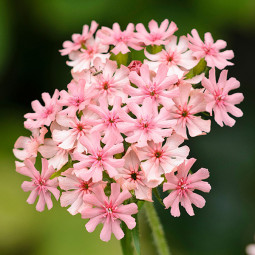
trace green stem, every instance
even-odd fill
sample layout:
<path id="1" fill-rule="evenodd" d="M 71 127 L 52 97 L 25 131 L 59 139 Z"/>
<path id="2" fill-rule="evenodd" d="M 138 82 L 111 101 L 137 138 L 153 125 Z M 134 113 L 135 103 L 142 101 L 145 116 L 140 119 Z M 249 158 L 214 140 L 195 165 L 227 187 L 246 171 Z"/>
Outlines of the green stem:
<path id="1" fill-rule="evenodd" d="M 122 229 L 125 235 L 123 239 L 122 237 L 121 241 L 120 239 L 122 251 L 123 255 L 133 255 L 135 254 L 133 245 L 132 240 L 132 234 L 131 229 L 130 231 L 124 222 L 122 225 Z"/>
<path id="2" fill-rule="evenodd" d="M 147 216 L 148 220 L 152 233 L 153 238 L 159 255 L 171 255 L 170 251 L 168 247 L 166 239 L 164 233 L 163 228 L 160 222 L 160 220 L 154 207 L 152 203 L 150 202 L 145 202 L 144 204 L 146 216 Z"/>

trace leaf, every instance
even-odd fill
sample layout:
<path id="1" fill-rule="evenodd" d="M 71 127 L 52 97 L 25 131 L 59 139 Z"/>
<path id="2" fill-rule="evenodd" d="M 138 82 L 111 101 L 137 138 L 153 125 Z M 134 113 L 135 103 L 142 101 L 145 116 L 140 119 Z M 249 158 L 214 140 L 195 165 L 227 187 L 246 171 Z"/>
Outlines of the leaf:
<path id="1" fill-rule="evenodd" d="M 138 215 L 136 214 L 134 217 L 136 221 L 136 227 L 131 231 L 132 233 L 134 244 L 135 249 L 138 255 L 142 254 L 141 253 L 140 246 L 139 229 Z"/>
<path id="2" fill-rule="evenodd" d="M 154 188 L 153 191 L 154 196 L 156 197 L 160 204 L 164 206 L 165 208 L 165 206 L 161 198 L 157 188 Z"/>
<path id="3" fill-rule="evenodd" d="M 185 79 L 190 79 L 196 76 L 201 74 L 206 71 L 207 63 L 204 58 L 202 58 L 197 65 L 193 68 L 186 74 Z"/>
<path id="4" fill-rule="evenodd" d="M 60 176 L 62 172 L 64 172 L 68 169 L 73 167 L 73 165 L 75 162 L 74 160 L 73 162 L 71 158 L 69 154 L 69 159 L 67 163 L 59 170 L 51 175 L 50 179 L 53 179 Z"/>
<path id="5" fill-rule="evenodd" d="M 121 244 L 122 250 L 123 255 L 134 255 L 134 248 L 132 242 L 132 236 L 131 229 L 130 231 L 124 222 L 122 222 L 121 226 L 124 233 L 124 237 L 120 240 Z"/>

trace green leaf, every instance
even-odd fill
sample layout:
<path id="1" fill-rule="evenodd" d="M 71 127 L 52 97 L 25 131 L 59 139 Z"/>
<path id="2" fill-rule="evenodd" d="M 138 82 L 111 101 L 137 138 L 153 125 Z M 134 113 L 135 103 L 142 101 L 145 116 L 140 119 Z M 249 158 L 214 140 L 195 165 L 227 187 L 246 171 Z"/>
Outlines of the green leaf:
<path id="1" fill-rule="evenodd" d="M 69 154 L 69 159 L 67 163 L 58 171 L 52 174 L 50 178 L 51 179 L 53 179 L 60 176 L 62 172 L 64 172 L 68 169 L 73 167 L 73 165 L 75 162 L 74 160 L 73 162 Z"/>
<path id="2" fill-rule="evenodd" d="M 119 53 L 116 55 L 112 53 L 110 57 L 111 60 L 113 60 L 117 61 L 118 67 L 122 66 L 121 65 L 121 64 L 127 66 L 129 59 L 129 53 L 124 54 L 120 53 Z"/>
<path id="3" fill-rule="evenodd" d="M 206 71 L 207 63 L 204 58 L 202 58 L 197 65 L 188 72 L 185 77 L 186 79 L 190 79 L 196 76 L 201 74 Z"/>
<path id="4" fill-rule="evenodd" d="M 156 197 L 160 204 L 164 206 L 165 208 L 165 206 L 161 198 L 157 188 L 153 188 L 153 193 L 155 197 Z"/>
<path id="5" fill-rule="evenodd" d="M 135 249 L 138 255 L 142 254 L 141 253 L 140 246 L 139 229 L 138 215 L 136 214 L 134 217 L 136 221 L 136 227 L 133 229 L 132 229 L 131 233 L 132 231 L 133 241 L 134 243 Z"/>
<path id="6" fill-rule="evenodd" d="M 131 229 L 130 231 L 124 222 L 122 222 L 121 226 L 124 233 L 124 237 L 120 240 L 122 249 L 123 255 L 134 255 L 134 248 L 132 242 L 132 236 Z"/>

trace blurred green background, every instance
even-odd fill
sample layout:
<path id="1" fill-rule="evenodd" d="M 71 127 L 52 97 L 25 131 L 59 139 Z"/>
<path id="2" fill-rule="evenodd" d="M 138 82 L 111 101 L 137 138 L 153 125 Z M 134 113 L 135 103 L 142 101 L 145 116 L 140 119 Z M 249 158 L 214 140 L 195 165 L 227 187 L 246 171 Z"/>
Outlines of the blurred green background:
<path id="1" fill-rule="evenodd" d="M 0 82 L 1 86 L 0 101 L 1 124 L 0 129 L 0 158 L 1 162 L 0 193 L 0 255 L 26 254 L 31 255 L 63 255 L 72 254 L 77 255 L 104 254 L 121 255 L 119 242 L 113 237 L 109 244 L 99 240 L 99 229 L 90 235 L 84 228 L 85 221 L 78 216 L 72 216 L 56 202 L 52 211 L 37 212 L 34 205 L 29 205 L 25 202 L 29 194 L 21 190 L 20 185 L 27 178 L 15 172 L 12 150 L 15 140 L 22 135 L 29 135 L 23 127 L 23 115 L 30 110 L 30 101 L 40 98 L 43 91 L 53 92 L 55 88 L 64 89 L 71 79 L 70 68 L 65 65 L 66 58 L 60 56 L 58 50 L 62 48 L 62 41 L 70 39 L 72 33 L 80 33 L 84 24 L 89 24 L 94 18 L 100 25 L 109 26 L 118 21 L 124 30 L 129 22 L 146 24 L 153 18 L 160 22 L 167 18 L 176 22 L 179 28 L 177 35 L 187 34 L 195 27 L 201 34 L 211 31 L 215 39 L 225 39 L 228 43 L 228 48 L 235 51 L 234 66 L 229 68 L 229 75 L 236 77 L 242 83 L 239 91 L 244 93 L 246 99 L 240 106 L 244 113 L 233 128 L 226 127 L 222 128 L 213 123 L 211 134 L 187 141 L 191 151 L 190 156 L 198 159 L 194 169 L 205 167 L 209 169 L 211 174 L 209 181 L 213 190 L 205 196 L 207 203 L 203 209 L 195 209 L 195 217 L 189 217 L 182 209 L 180 218 L 174 218 L 158 204 L 158 209 L 173 255 L 237 255 L 244 254 L 245 246 L 253 241 L 255 230 L 255 190 L 254 105 L 255 84 L 254 80 L 255 14 L 255 0 L 217 0 L 211 1 L 199 0 L 159 1 L 149 0 L 110 1 L 102 0 L 16 0 L 0 0 Z M 142 224 L 142 255 L 156 255 L 143 212 L 140 217 Z"/>

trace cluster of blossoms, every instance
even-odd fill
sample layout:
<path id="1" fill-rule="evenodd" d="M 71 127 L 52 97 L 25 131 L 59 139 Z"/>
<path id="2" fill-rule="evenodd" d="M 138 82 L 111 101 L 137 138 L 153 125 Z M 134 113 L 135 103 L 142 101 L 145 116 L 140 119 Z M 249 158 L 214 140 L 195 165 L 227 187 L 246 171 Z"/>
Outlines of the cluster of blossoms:
<path id="1" fill-rule="evenodd" d="M 227 43 L 222 40 L 214 41 L 210 33 L 206 33 L 203 42 L 194 28 L 189 35 L 178 38 L 174 34 L 177 30 L 176 24 L 165 19 L 159 26 L 153 19 L 149 24 L 149 32 L 141 23 L 135 26 L 131 22 L 123 32 L 116 22 L 112 28 L 103 27 L 97 31 L 98 24 L 93 20 L 91 26 L 85 25 L 81 34 L 74 34 L 71 41 L 64 42 L 61 54 L 70 57 L 66 64 L 71 67 L 72 80 L 67 86 L 67 90 L 55 91 L 52 97 L 47 93 L 42 93 L 43 105 L 37 100 L 32 102 L 33 113 L 26 113 L 24 127 L 32 132 L 31 137 L 19 137 L 14 146 L 13 152 L 18 160 L 16 164 L 17 172 L 30 177 L 31 182 L 23 181 L 22 190 L 31 192 L 27 202 L 32 205 L 39 196 L 36 207 L 37 211 L 43 211 L 46 203 L 48 210 L 52 208 L 51 192 L 72 215 L 80 213 L 82 218 L 89 220 L 85 228 L 91 233 L 101 222 L 103 226 L 100 237 L 104 241 L 110 241 L 112 232 L 118 240 L 123 238 L 122 221 L 130 230 L 136 226 L 135 218 L 131 216 L 138 212 L 138 204 L 144 201 L 153 202 L 152 192 L 160 189 L 167 193 L 162 202 L 174 217 L 180 216 L 179 203 L 183 206 L 189 215 L 194 215 L 192 204 L 201 209 L 205 204 L 204 198 L 193 191 L 209 192 L 211 188 L 208 182 L 202 180 L 209 178 L 209 171 L 203 167 L 194 173 L 190 171 L 196 159 L 188 158 L 190 149 L 184 142 L 191 137 L 208 134 L 211 128 L 210 116 L 214 116 L 215 121 L 220 125 L 234 126 L 235 120 L 229 114 L 240 118 L 243 112 L 235 106 L 243 100 L 243 95 L 239 93 L 229 94 L 230 91 L 239 87 L 239 82 L 234 78 L 227 78 L 227 71 L 223 69 L 228 65 L 233 65 L 229 60 L 233 58 L 233 51 L 224 49 Z M 140 61 L 134 58 L 136 51 L 143 51 L 144 59 Z M 40 157 L 42 164 L 41 172 L 34 167 Z M 217 81 L 215 72 L 217 68 L 222 70 Z"/>

